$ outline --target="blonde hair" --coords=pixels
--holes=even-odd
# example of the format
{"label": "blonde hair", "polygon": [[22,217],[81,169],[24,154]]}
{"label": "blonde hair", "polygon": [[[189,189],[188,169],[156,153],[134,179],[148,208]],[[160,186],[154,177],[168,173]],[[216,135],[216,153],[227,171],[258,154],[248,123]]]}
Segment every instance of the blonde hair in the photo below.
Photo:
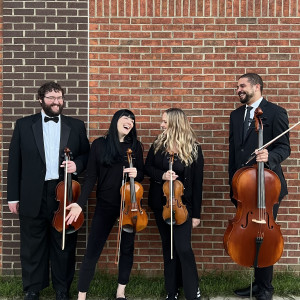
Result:
{"label": "blonde hair", "polygon": [[171,149],[176,149],[178,156],[183,163],[187,166],[192,164],[198,157],[198,146],[197,137],[195,133],[191,127],[186,115],[181,109],[177,108],[171,108],[166,111],[168,128],[162,133],[158,136],[154,143],[154,154],[159,150],[166,152]]}

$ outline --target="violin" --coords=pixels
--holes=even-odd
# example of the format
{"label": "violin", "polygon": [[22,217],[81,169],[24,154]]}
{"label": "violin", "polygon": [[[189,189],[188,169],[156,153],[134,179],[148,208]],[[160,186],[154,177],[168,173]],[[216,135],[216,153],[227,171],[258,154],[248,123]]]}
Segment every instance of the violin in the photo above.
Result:
{"label": "violin", "polygon": [[[172,180],[172,177],[171,180],[164,183],[163,188],[163,193],[167,200],[165,205],[163,207],[163,211],[162,216],[166,223],[170,225],[180,225],[187,221],[188,216],[188,212],[185,206],[182,201],[182,196],[184,193],[184,187],[181,181],[177,180]],[[174,159],[174,153],[170,153],[169,162],[169,169],[172,175],[172,167]]]}
{"label": "violin", "polygon": [[[84,216],[82,211],[77,220],[73,222],[69,225],[66,224],[66,207],[72,203],[76,202],[80,194],[81,189],[80,184],[76,181],[71,179],[71,175],[68,171],[66,162],[64,173],[64,181],[59,182],[56,187],[56,200],[59,201],[59,205],[58,209],[55,213],[52,222],[53,227],[59,232],[63,233],[62,240],[62,250],[64,249],[65,243],[65,234],[69,234],[74,232],[78,230],[82,225],[84,221]],[[65,147],[64,152],[64,158],[67,163],[70,159],[70,149]]]}
{"label": "violin", "polygon": [[[283,250],[283,238],[280,230],[280,226],[275,223],[273,215],[273,206],[278,200],[281,188],[281,184],[277,174],[268,169],[264,169],[264,163],[259,161],[256,165],[240,168],[234,175],[232,182],[233,197],[238,202],[236,215],[229,223],[224,235],[224,247],[228,255],[239,265],[250,267],[267,267],[276,263],[281,257]],[[255,127],[258,134],[258,147],[262,147],[263,143],[263,125],[260,117],[263,112],[259,106],[255,111]]]}
{"label": "violin", "polygon": [[[122,229],[127,232],[138,232],[142,230],[147,227],[148,221],[148,217],[144,209],[141,208],[141,201],[143,194],[143,186],[139,183],[133,180],[135,179],[130,176],[130,181],[122,185],[120,191],[122,198],[123,207],[122,218]],[[127,156],[130,168],[134,167],[133,166],[132,159],[132,150],[128,148],[127,152]]]}

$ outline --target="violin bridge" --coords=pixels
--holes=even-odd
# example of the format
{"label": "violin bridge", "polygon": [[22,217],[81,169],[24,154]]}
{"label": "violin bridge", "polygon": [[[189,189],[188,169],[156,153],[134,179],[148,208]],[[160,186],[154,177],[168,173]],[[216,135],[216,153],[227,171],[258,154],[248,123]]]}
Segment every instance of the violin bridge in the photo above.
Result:
{"label": "violin bridge", "polygon": [[266,224],[266,222],[267,221],[263,220],[252,219],[252,222],[260,224]]}

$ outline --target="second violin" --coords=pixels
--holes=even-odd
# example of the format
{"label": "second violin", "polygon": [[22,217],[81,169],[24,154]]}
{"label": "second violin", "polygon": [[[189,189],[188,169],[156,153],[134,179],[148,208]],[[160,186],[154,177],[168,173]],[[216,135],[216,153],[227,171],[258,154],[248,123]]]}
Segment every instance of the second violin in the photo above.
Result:
{"label": "second violin", "polygon": [[[167,199],[166,204],[163,208],[163,220],[170,225],[180,225],[187,221],[188,216],[188,212],[186,206],[182,202],[182,198],[181,198],[184,193],[184,187],[181,181],[177,180],[171,180],[164,183],[163,188],[164,195]],[[172,175],[172,167],[174,160],[174,153],[170,153],[169,164],[169,169]]]}

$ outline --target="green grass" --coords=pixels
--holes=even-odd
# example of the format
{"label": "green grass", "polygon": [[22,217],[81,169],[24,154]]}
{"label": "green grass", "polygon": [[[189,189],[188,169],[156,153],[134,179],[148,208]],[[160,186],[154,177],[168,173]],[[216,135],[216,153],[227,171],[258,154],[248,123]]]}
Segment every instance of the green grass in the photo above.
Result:
{"label": "green grass", "polygon": [[[204,272],[201,277],[200,281],[200,285],[202,296],[206,297],[221,296],[233,296],[233,289],[245,287],[249,285],[251,279],[250,272],[228,272],[224,273],[216,272]],[[140,299],[146,298],[159,299],[164,299],[166,295],[164,288],[164,282],[163,277],[158,276],[154,277],[148,277],[144,275],[138,275],[136,274],[131,276],[130,281],[126,289],[126,295],[131,299],[139,298]],[[115,299],[115,295],[117,283],[117,276],[115,275],[97,273],[92,282],[88,295],[88,299]],[[283,297],[296,296],[300,296],[300,276],[293,273],[275,273],[273,283],[275,290],[275,294]],[[22,288],[22,282],[20,277],[0,277],[0,296],[10,299],[18,298],[22,299],[23,295]],[[51,286],[41,292],[41,299],[55,299],[54,292]],[[75,278],[71,290],[72,297],[76,300],[77,291],[76,287],[77,283],[77,278]],[[179,297],[182,299],[185,297]]]}

